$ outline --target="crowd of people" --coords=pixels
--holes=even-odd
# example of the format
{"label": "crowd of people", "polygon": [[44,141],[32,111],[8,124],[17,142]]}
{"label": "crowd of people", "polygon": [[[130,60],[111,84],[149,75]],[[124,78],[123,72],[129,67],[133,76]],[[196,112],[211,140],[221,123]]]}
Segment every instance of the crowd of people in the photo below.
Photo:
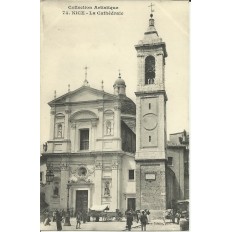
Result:
{"label": "crowd of people", "polygon": [[[64,222],[64,217],[65,219],[66,214],[64,210],[57,210],[57,209],[52,212],[52,219],[49,217],[51,217],[49,211],[45,212],[45,216],[44,225],[47,226],[51,225],[50,222],[56,222],[57,231],[61,231],[62,229],[62,222]],[[81,220],[85,224],[88,218],[87,212],[83,211],[84,212],[77,211],[76,216],[76,229],[80,229],[81,224]]]}
{"label": "crowd of people", "polygon": [[149,210],[146,209],[141,211],[139,210],[134,211],[131,209],[132,210],[128,210],[125,212],[126,220],[126,226],[129,231],[131,231],[131,228],[133,224],[134,219],[138,224],[140,220],[141,225],[141,229],[142,231],[146,231],[146,225],[147,225],[149,221],[149,217],[150,213]]}

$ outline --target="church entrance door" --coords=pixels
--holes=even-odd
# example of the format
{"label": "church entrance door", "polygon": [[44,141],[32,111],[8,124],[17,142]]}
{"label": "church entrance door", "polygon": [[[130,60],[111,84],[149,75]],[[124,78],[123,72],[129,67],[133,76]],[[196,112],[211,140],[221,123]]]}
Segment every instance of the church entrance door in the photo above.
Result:
{"label": "church entrance door", "polygon": [[127,209],[131,210],[131,208],[134,212],[136,208],[136,206],[135,200],[137,199],[134,198],[127,198]]}
{"label": "church entrance door", "polygon": [[76,193],[76,211],[80,211],[82,212],[86,211],[87,213],[88,209],[88,190],[77,190]]}

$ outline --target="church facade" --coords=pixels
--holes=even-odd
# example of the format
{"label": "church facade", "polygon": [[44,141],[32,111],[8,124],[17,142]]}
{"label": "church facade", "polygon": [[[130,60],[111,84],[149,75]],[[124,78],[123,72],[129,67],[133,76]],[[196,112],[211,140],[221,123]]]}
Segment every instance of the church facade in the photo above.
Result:
{"label": "church facade", "polygon": [[167,145],[166,124],[166,105],[167,97],[165,89],[165,60],[167,56],[166,47],[155,28],[153,16],[150,16],[148,29],[144,34],[144,38],[136,45],[138,73],[137,78],[136,104],[126,96],[126,84],[120,74],[113,86],[114,93],[112,94],[90,87],[86,77],[82,86],[74,91],[70,91],[48,103],[50,107],[50,138],[42,155],[43,159],[43,167],[42,182],[45,183],[45,170],[54,173],[54,179],[51,183],[43,184],[41,188],[44,194],[50,210],[70,208],[73,212],[87,210],[96,205],[106,205],[113,211],[117,209],[123,212],[128,209],[149,209],[155,215],[170,207],[173,200],[184,199],[184,189],[181,193],[176,190],[179,185],[175,172],[179,171],[168,164],[169,157],[176,159],[175,151],[171,152],[172,147]]}

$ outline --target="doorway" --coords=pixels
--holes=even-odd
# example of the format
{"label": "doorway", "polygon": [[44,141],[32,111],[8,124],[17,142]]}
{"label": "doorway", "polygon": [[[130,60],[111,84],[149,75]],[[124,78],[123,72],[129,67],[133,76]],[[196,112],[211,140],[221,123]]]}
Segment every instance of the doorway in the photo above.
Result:
{"label": "doorway", "polygon": [[87,212],[88,210],[88,190],[77,190],[76,193],[76,212],[78,211],[85,212],[83,211]]}
{"label": "doorway", "polygon": [[131,210],[131,208],[134,212],[136,208],[136,201],[135,200],[137,199],[133,198],[127,198],[127,209]]}

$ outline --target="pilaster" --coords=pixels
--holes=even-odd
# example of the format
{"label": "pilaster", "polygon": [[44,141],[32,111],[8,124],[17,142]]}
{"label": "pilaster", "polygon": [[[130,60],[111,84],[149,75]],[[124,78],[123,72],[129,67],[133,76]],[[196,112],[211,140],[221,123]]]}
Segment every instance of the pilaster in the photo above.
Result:
{"label": "pilaster", "polygon": [[[114,134],[116,138],[120,138],[121,136],[121,106],[119,102],[115,102],[114,105],[114,115],[115,113],[114,122],[114,126],[115,124],[114,130]],[[121,141],[119,141],[118,144],[118,150],[121,150]]]}
{"label": "pilaster", "polygon": [[50,111],[50,140],[53,140],[54,139],[54,135],[55,127],[54,129],[55,119],[55,114],[56,110],[55,112],[55,107],[52,107]]}
{"label": "pilaster", "polygon": [[61,208],[66,209],[67,207],[67,186],[69,178],[69,166],[66,162],[62,162],[60,166],[61,172],[61,184],[62,188],[60,190],[60,204]]}
{"label": "pilaster", "polygon": [[66,139],[70,139],[70,135],[69,124],[69,119],[71,111],[68,106],[67,108],[66,106],[65,113],[65,129],[64,138]]}
{"label": "pilaster", "polygon": [[111,205],[112,210],[115,210],[120,208],[121,193],[120,190],[121,190],[120,185],[121,185],[120,180],[120,175],[121,163],[119,159],[119,158],[114,159],[112,161],[112,200],[113,198]]}
{"label": "pilaster", "polygon": [[102,171],[103,166],[102,159],[96,159],[95,162],[95,179],[94,183],[95,181],[94,188],[94,200],[95,204],[97,204],[101,205],[102,201]]}

